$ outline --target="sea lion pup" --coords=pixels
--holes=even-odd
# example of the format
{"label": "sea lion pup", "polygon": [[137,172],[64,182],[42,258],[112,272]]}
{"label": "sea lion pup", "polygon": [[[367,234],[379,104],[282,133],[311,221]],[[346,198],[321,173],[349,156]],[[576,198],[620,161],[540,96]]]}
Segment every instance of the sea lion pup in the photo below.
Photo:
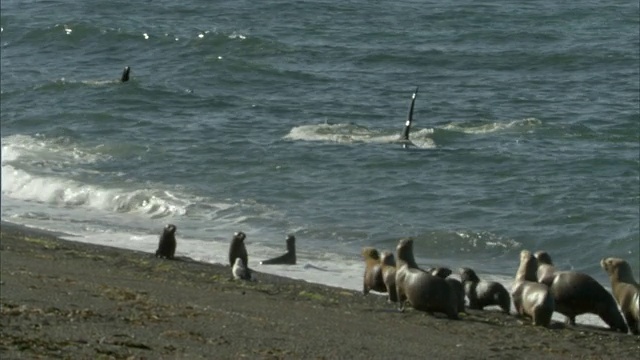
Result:
{"label": "sea lion pup", "polygon": [[400,239],[396,248],[397,257],[396,274],[396,288],[399,304],[399,310],[404,311],[405,301],[408,301],[414,309],[430,313],[435,312],[441,312],[446,314],[449,319],[458,319],[458,306],[449,285],[444,279],[430,274],[417,268],[413,254],[413,240],[409,238]]}
{"label": "sea lion pup", "polygon": [[[584,273],[572,271],[560,271],[554,273],[549,286],[550,291],[554,298],[555,306],[554,310],[566,316],[565,324],[575,325],[575,317],[585,313],[592,313],[598,315],[612,330],[627,333],[628,328],[619,310],[614,298],[603,286],[590,276]],[[548,260],[550,263],[550,256]]]}
{"label": "sea lion pup", "polygon": [[130,72],[130,67],[128,66],[126,66],[123,71],[120,81],[122,82],[126,82],[129,80]]}
{"label": "sea lion pup", "polygon": [[478,310],[482,310],[484,307],[492,305],[498,305],[504,313],[509,314],[511,307],[511,297],[509,293],[503,285],[494,281],[481,281],[475,272],[475,271],[467,267],[463,267],[459,269],[461,281],[464,286],[464,292],[469,300],[469,308]]}
{"label": "sea lion pup", "polygon": [[159,241],[158,248],[155,253],[155,256],[160,258],[173,259],[175,254],[176,244],[175,233],[177,229],[175,225],[171,224],[168,224],[164,227],[163,232],[160,236]]}
{"label": "sea lion pup", "polygon": [[549,326],[555,306],[554,299],[549,289],[546,285],[535,282],[535,273],[537,269],[537,265],[536,260],[530,252],[526,250],[522,250],[520,254],[520,263],[516,274],[511,293],[516,312],[518,315],[531,317],[534,325]]}
{"label": "sea lion pup", "polygon": [[621,310],[629,328],[633,334],[638,335],[640,331],[639,327],[640,323],[640,284],[637,283],[634,277],[630,266],[624,259],[609,257],[601,260],[600,265],[609,276],[611,283],[613,294]]}
{"label": "sea lion pup", "polygon": [[383,281],[382,270],[378,250],[372,247],[364,247],[362,253],[365,263],[365,269],[363,283],[363,294],[367,295],[371,290],[383,293],[388,291]]}
{"label": "sea lion pup", "polygon": [[295,235],[287,235],[286,240],[287,252],[280,256],[271,259],[265,260],[260,262],[260,264],[265,265],[273,264],[277,264],[296,265]]}
{"label": "sea lion pup", "polygon": [[232,272],[234,279],[246,280],[250,280],[251,276],[250,272],[243,262],[243,260],[239,257],[235,259],[235,262],[232,268]]}
{"label": "sea lion pup", "polygon": [[387,251],[383,251],[380,256],[380,262],[382,270],[382,278],[388,294],[388,302],[397,302],[397,296],[395,280],[396,276],[396,264],[395,259],[392,253]]}
{"label": "sea lion pup", "polygon": [[555,272],[555,268],[552,262],[550,255],[545,251],[538,251],[533,255],[536,259],[538,266],[536,274],[537,281],[546,285],[550,286],[553,281],[553,277]]}

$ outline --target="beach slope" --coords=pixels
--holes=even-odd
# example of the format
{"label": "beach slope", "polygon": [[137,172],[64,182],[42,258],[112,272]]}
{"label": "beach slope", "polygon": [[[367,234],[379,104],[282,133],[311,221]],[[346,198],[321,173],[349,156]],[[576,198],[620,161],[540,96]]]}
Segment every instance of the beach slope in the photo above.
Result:
{"label": "beach slope", "polygon": [[394,358],[439,359],[570,359],[634,359],[640,352],[640,337],[584,326],[569,328],[557,323],[550,329],[530,326],[529,321],[495,311],[471,311],[458,322],[412,310],[400,313],[381,296],[369,295],[256,272],[256,282],[233,281],[229,266],[200,263],[189,259],[163,260],[146,253],[63,240],[50,233],[2,223],[0,243],[0,298],[1,302],[0,333],[0,358],[5,359],[63,358],[112,359],[140,358],[165,359],[238,359],[390,359]]}

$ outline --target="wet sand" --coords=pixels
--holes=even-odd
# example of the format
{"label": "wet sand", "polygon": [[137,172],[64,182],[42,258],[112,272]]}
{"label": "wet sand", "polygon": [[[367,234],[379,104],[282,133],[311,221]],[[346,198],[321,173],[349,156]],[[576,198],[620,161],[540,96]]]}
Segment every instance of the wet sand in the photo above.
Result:
{"label": "wet sand", "polygon": [[493,311],[471,311],[456,321],[411,310],[400,313],[382,297],[260,273],[258,268],[254,269],[257,281],[233,281],[229,266],[201,263],[189,259],[165,260],[153,258],[153,248],[146,253],[63,240],[50,233],[2,223],[0,243],[0,299],[1,303],[0,332],[0,359],[66,358],[71,359],[334,359],[534,359],[636,359],[640,354],[640,337],[582,325],[570,328],[556,322],[549,328],[534,327],[525,319]]}

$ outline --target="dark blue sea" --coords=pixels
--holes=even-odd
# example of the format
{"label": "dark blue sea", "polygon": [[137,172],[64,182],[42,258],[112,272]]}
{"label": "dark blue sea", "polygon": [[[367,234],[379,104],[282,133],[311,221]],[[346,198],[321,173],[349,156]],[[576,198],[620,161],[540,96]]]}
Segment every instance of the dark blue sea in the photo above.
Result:
{"label": "dark blue sea", "polygon": [[[263,271],[359,290],[364,266],[359,253],[364,245],[392,251],[401,237],[414,237],[418,264],[474,267],[482,277],[498,279],[508,284],[515,274],[520,250],[548,250],[559,269],[585,271],[608,287],[609,282],[598,262],[605,256],[623,257],[630,263],[638,280],[640,264],[640,55],[640,21],[638,1],[419,1],[415,0],[273,1],[1,1],[0,24],[1,62],[2,220],[66,233],[73,240],[154,252],[164,224],[177,224],[178,255],[224,264],[229,241],[234,231],[246,232],[250,266]],[[259,260],[283,253],[286,233],[297,236],[298,266],[260,267]],[[408,148],[400,140],[412,93],[419,86]],[[124,66],[132,67],[129,82],[119,82]]]}

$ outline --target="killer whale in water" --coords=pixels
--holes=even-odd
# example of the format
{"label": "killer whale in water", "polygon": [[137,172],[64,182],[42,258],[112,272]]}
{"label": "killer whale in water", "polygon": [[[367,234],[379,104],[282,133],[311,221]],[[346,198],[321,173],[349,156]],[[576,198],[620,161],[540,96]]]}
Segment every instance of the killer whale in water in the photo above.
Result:
{"label": "killer whale in water", "polygon": [[401,139],[401,140],[405,142],[404,144],[403,142],[403,148],[406,148],[409,141],[409,136],[412,123],[413,119],[413,113],[414,109],[415,101],[419,88],[419,86],[417,86],[414,92],[413,92],[410,104],[407,121],[406,120],[405,125],[402,132]]}
{"label": "killer whale in water", "polygon": [[128,66],[126,66],[123,71],[120,81],[123,82],[127,82],[129,79],[130,71],[130,67]]}

